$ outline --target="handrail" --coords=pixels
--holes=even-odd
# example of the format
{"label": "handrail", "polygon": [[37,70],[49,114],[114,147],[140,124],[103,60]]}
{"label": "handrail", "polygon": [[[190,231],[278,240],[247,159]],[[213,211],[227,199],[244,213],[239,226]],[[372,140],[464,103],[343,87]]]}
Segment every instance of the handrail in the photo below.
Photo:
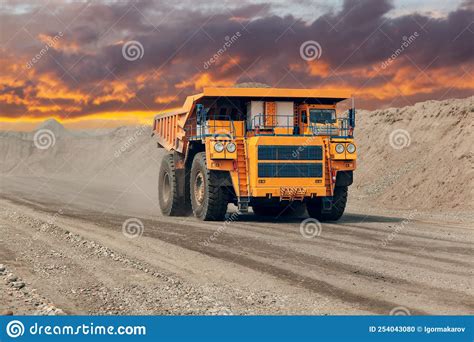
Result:
{"label": "handrail", "polygon": [[[257,114],[252,118],[250,127],[247,127],[248,130],[255,130],[256,135],[311,135],[334,136],[348,138],[352,138],[352,133],[353,129],[350,125],[350,118],[337,118],[335,123],[320,124],[312,123],[308,124],[309,132],[300,132],[299,134],[295,134],[297,126],[294,125],[293,121],[294,115],[273,115],[276,124],[268,125],[265,119],[265,115],[261,114]],[[279,118],[285,118],[286,122],[286,125],[279,124]],[[283,134],[275,131],[275,128],[283,128]]]}
{"label": "handrail", "polygon": [[[250,128],[247,121],[247,130],[253,130],[256,135],[294,135],[327,136],[345,138],[353,138],[353,128],[350,124],[350,118],[337,118],[335,123],[321,124],[311,123],[307,125],[308,128],[305,132],[301,131],[296,135],[297,128],[294,124],[293,115],[273,115],[274,119],[273,124],[268,125],[263,114],[257,114],[252,118]],[[184,129],[188,137],[192,139],[201,139],[207,137],[229,137],[229,139],[235,139],[235,122],[228,116],[214,116],[205,120],[202,124],[197,125],[197,118],[188,119]],[[286,124],[280,124],[283,117]],[[274,130],[279,127],[282,130]]]}
{"label": "handrail", "polygon": [[[230,139],[235,139],[235,126],[234,121],[228,115],[224,116],[217,115],[207,119],[203,120],[201,124],[198,125],[197,118],[188,119],[184,128],[187,136],[196,139],[201,139],[207,137],[219,137],[226,136]],[[222,122],[228,122],[228,124],[218,124],[217,121]]]}
{"label": "handrail", "polygon": [[269,134],[264,132],[267,130],[271,130],[271,135],[275,134],[275,128],[286,128],[288,132],[284,135],[293,135],[295,127],[293,123],[294,117],[293,115],[271,115],[277,123],[279,118],[284,118],[286,121],[286,125],[282,125],[278,124],[274,125],[269,125],[266,123],[266,119],[264,114],[257,114],[252,118],[250,127],[247,127],[247,130],[255,130],[260,132],[256,135],[267,135]]}

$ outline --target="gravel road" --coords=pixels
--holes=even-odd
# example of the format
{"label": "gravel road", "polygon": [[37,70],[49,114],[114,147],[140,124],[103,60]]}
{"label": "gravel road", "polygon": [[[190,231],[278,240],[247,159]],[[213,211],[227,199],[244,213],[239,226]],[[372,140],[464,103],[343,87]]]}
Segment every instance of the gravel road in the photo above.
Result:
{"label": "gravel road", "polygon": [[[5,279],[0,286],[0,311],[27,314],[185,314],[309,314],[324,315],[347,314],[387,314],[395,312],[408,312],[412,314],[474,314],[473,277],[473,221],[460,216],[440,218],[413,211],[390,214],[371,208],[351,208],[340,222],[318,226],[301,218],[284,220],[258,219],[251,214],[240,216],[230,214],[226,222],[200,222],[192,217],[172,218],[157,216],[155,204],[136,202],[143,195],[132,191],[126,195],[109,188],[86,192],[72,202],[67,193],[77,194],[81,185],[52,182],[41,190],[41,179],[11,179],[5,185],[0,198],[0,262],[6,269],[0,273]],[[18,290],[7,280],[8,274],[15,274],[26,285]],[[122,199],[110,206],[113,196]]]}

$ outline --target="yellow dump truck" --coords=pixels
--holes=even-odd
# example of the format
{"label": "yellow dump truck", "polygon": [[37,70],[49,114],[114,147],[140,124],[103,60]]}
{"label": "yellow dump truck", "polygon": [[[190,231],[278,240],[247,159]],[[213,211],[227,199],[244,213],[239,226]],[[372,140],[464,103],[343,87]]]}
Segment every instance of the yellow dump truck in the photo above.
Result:
{"label": "yellow dump truck", "polygon": [[357,154],[353,136],[355,117],[353,99],[346,112],[342,113],[336,108],[341,101],[351,102],[351,95],[345,92],[308,89],[252,88],[223,88],[211,87],[204,89],[202,93],[187,97],[182,109],[157,115],[154,119],[153,132],[159,146],[170,152],[162,160],[158,180],[159,207],[164,215],[175,216],[187,215],[193,212],[196,217],[203,220],[224,220],[229,202],[235,204],[240,212],[247,212],[250,206],[256,215],[279,216],[300,207],[306,208],[309,215],[321,221],[336,220],[342,216],[346,205],[348,188],[352,183]]}

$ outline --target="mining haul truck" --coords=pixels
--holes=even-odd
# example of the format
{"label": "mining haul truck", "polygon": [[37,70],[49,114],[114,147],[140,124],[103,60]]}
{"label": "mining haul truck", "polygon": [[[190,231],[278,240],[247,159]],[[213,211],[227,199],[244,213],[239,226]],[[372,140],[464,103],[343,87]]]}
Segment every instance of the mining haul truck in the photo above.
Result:
{"label": "mining haul truck", "polygon": [[[354,100],[347,92],[307,89],[254,88],[227,88],[209,87],[201,93],[187,98],[182,108],[157,115],[154,119],[153,132],[159,147],[170,152],[162,158],[158,179],[158,190],[159,204],[162,214],[170,216],[180,216],[192,213],[201,220],[224,220],[229,203],[235,204],[240,213],[248,212],[250,206],[256,215],[276,217],[297,207],[306,207],[309,216],[321,221],[339,220],[346,206],[348,187],[353,183],[353,172],[356,166],[356,148],[353,138],[355,119]],[[349,103],[346,111],[340,112],[339,103]]]}

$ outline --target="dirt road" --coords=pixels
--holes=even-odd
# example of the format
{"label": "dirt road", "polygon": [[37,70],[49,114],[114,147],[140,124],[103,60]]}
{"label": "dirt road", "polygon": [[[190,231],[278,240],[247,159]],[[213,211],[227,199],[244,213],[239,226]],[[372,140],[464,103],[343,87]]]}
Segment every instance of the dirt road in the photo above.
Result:
{"label": "dirt road", "polygon": [[[376,210],[351,208],[340,222],[301,230],[303,218],[274,221],[257,219],[251,214],[242,216],[230,215],[227,222],[201,222],[191,217],[171,218],[158,216],[153,196],[133,187],[124,190],[51,180],[14,177],[4,177],[0,202],[0,262],[27,284],[22,290],[16,290],[2,283],[0,305],[15,312],[32,313],[36,304],[27,298],[30,292],[38,293],[57,307],[72,314],[388,314],[392,310],[407,310],[412,314],[474,314],[473,271],[473,224],[463,217],[431,217],[413,210],[390,215]],[[124,222],[140,222],[124,233]],[[25,300],[19,299],[15,291],[24,291]]]}

